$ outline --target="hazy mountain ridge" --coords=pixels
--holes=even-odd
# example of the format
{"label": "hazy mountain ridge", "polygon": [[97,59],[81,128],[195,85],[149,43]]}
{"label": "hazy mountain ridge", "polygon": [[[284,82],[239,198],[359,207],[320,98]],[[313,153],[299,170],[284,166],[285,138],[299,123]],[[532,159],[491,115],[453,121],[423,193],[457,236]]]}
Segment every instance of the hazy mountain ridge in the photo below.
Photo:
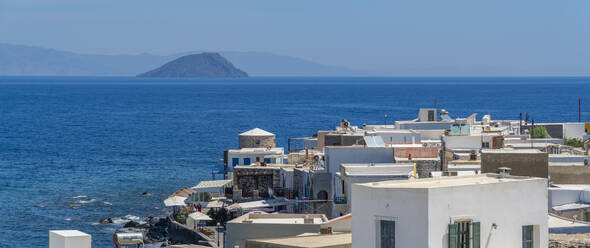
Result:
{"label": "hazy mountain ridge", "polygon": [[183,56],[167,63],[153,70],[138,75],[138,77],[170,77],[181,78],[185,77],[192,78],[231,78],[248,77],[248,74],[237,68],[229,61],[218,53],[201,53]]}
{"label": "hazy mountain ridge", "polygon": [[[185,55],[196,52],[188,52],[165,56],[150,54],[126,55],[112,55],[82,54],[45,48],[5,44],[0,44],[0,75],[9,76],[135,76],[158,67],[168,62]],[[323,65],[299,58],[262,52],[237,52],[227,51],[219,53],[230,61],[235,66],[246,72],[251,76],[365,76],[370,74],[364,72],[340,67]]]}

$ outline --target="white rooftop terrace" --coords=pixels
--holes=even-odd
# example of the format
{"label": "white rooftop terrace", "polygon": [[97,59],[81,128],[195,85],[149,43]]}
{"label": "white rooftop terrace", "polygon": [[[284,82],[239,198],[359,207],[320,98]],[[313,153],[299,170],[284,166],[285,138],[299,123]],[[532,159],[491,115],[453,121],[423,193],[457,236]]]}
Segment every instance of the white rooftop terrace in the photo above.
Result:
{"label": "white rooftop terrace", "polygon": [[483,153],[496,153],[500,154],[504,153],[521,154],[533,154],[546,153],[536,149],[515,149],[504,148],[500,149],[484,149],[480,152]]}
{"label": "white rooftop terrace", "polygon": [[352,164],[343,164],[341,165],[345,170],[346,175],[353,176],[370,176],[377,175],[375,176],[396,175],[405,175],[413,171],[414,165],[409,163],[402,163],[404,164],[396,163],[379,163],[375,164],[363,163],[356,163]]}
{"label": "white rooftop terrace", "polygon": [[284,152],[284,148],[282,147],[274,147],[269,149],[267,148],[249,148],[235,149],[231,149],[227,152],[244,154],[263,153],[282,153]]}
{"label": "white rooftop terrace", "polygon": [[[271,224],[321,224],[328,221],[325,215],[321,214],[267,214],[249,213],[236,218],[230,221],[232,223],[242,223]],[[305,223],[305,219],[312,220],[312,223]]]}
{"label": "white rooftop terrace", "polygon": [[370,183],[360,184],[359,185],[372,188],[434,188],[451,187],[475,185],[486,184],[496,184],[510,182],[533,180],[544,180],[546,179],[528,177],[512,176],[498,177],[498,174],[479,174],[481,175],[469,176],[457,176],[434,178],[419,179],[410,181],[403,180],[399,181],[387,181]]}

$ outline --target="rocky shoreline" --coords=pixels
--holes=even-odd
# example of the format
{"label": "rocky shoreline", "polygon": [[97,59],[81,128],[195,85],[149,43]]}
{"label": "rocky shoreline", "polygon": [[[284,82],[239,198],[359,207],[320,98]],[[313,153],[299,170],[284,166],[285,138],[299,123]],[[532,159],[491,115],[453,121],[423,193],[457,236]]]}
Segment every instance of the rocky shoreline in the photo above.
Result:
{"label": "rocky shoreline", "polygon": [[[143,235],[145,244],[152,244],[161,242],[168,243],[168,239],[169,235],[168,231],[169,219],[166,217],[160,218],[151,216],[139,222],[130,219],[124,224],[122,228],[116,230],[115,233],[136,233],[141,232]],[[98,224],[114,224],[113,218],[105,218],[99,220]]]}

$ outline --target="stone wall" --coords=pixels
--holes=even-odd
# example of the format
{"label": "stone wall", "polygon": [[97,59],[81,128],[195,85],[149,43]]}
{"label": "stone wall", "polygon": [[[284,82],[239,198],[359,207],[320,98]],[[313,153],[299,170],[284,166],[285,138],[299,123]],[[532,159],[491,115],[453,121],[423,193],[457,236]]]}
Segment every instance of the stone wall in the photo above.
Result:
{"label": "stone wall", "polygon": [[574,165],[549,165],[549,171],[550,181],[556,184],[590,184],[590,166]]}
{"label": "stone wall", "polygon": [[195,243],[193,244],[199,243],[200,240],[205,240],[195,231],[190,229],[175,221],[171,220],[170,220],[168,225],[169,239],[169,240],[177,242],[178,242]]}
{"label": "stone wall", "polygon": [[252,197],[254,192],[257,190],[262,196],[268,196],[268,189],[271,188],[272,189],[280,187],[280,169],[278,168],[252,167],[254,168],[243,168],[236,167],[234,170],[234,184],[238,189],[242,191],[242,197]]}
{"label": "stone wall", "polygon": [[426,178],[431,177],[431,172],[434,171],[440,171],[441,169],[441,164],[440,160],[436,160],[432,159],[434,160],[415,160],[416,166],[416,172],[418,176],[418,178]]}
{"label": "stone wall", "polygon": [[394,148],[394,155],[395,157],[404,158],[408,158],[411,153],[412,158],[438,158],[439,156],[439,149],[436,147],[401,147],[399,148]]}
{"label": "stone wall", "polygon": [[507,167],[512,169],[510,174],[520,176],[526,176],[548,178],[549,174],[548,163],[548,153],[517,153],[509,152],[503,153],[487,152],[482,152],[481,157],[481,167],[482,173],[497,173],[499,167]]}
{"label": "stone wall", "polygon": [[275,147],[275,136],[239,136],[239,148],[266,148],[271,147],[271,148]]}

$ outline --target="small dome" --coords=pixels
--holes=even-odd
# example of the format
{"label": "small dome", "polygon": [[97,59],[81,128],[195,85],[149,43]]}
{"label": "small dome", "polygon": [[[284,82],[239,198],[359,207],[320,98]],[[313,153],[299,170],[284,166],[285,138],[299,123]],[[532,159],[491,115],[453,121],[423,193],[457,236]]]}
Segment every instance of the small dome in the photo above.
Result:
{"label": "small dome", "polygon": [[244,132],[240,134],[238,135],[240,136],[275,136],[274,134],[266,131],[259,128],[255,128],[248,131]]}

